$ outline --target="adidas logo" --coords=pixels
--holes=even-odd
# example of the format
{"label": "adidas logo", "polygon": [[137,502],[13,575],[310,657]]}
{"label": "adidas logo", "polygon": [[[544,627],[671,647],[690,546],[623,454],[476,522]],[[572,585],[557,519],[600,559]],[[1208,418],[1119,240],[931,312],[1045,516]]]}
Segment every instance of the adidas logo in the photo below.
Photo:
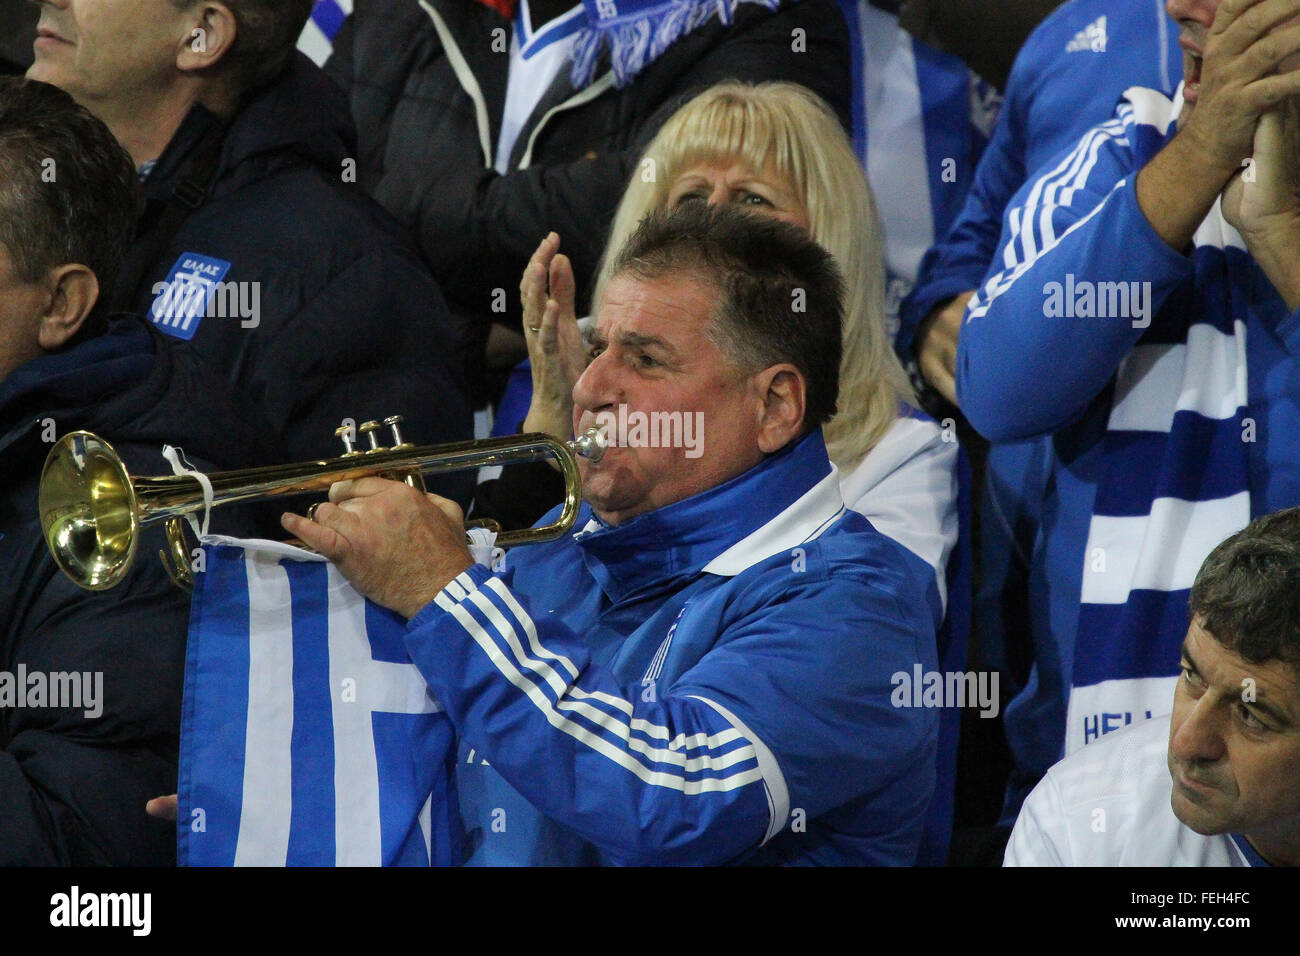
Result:
{"label": "adidas logo", "polygon": [[1107,42],[1106,22],[1107,18],[1103,15],[1078,33],[1067,46],[1066,52],[1090,51],[1096,53],[1105,53]]}

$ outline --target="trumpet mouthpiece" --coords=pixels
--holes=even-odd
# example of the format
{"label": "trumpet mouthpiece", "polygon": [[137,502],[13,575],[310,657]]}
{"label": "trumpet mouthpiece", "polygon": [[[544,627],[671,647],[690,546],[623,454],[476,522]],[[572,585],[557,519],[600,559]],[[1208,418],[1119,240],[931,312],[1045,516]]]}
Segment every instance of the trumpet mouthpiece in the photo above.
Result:
{"label": "trumpet mouthpiece", "polygon": [[595,463],[599,462],[603,456],[608,446],[608,440],[603,428],[593,426],[582,435],[566,443],[574,453]]}

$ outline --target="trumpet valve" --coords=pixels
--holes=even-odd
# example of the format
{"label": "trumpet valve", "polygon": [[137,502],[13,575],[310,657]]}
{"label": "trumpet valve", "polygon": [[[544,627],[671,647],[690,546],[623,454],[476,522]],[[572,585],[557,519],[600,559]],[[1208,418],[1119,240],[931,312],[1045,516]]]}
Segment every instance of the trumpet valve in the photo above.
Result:
{"label": "trumpet valve", "polygon": [[380,422],[372,420],[362,423],[358,428],[358,432],[368,438],[370,447],[369,451],[378,451],[383,450],[380,445],[376,433],[382,426]]}
{"label": "trumpet valve", "polygon": [[384,425],[390,427],[392,434],[392,448],[398,448],[406,447],[407,443],[403,439],[399,426],[404,420],[404,416],[398,415],[388,417],[383,420]]}
{"label": "trumpet valve", "polygon": [[353,455],[358,454],[353,445],[354,439],[354,426],[348,425],[343,425],[336,429],[334,434],[343,442],[345,449],[345,455]]}

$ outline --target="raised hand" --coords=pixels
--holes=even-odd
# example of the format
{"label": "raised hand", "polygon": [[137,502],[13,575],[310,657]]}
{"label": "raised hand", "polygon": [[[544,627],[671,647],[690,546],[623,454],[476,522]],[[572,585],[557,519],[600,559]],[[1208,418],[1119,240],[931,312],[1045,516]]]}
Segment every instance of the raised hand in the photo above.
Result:
{"label": "raised hand", "polygon": [[1222,209],[1225,217],[1248,241],[1293,224],[1300,216],[1300,103],[1293,99],[1261,116],[1256,128],[1251,159],[1247,167],[1233,177],[1224,191]]}
{"label": "raised hand", "polygon": [[[1185,253],[1198,227],[1233,178],[1240,176],[1254,152],[1259,119],[1300,94],[1300,71],[1291,69],[1300,59],[1300,13],[1295,0],[1222,0],[1208,29],[1200,36],[1192,23],[1185,34],[1184,110],[1178,121],[1179,134],[1139,172],[1136,185],[1139,205],[1151,226],[1172,249]],[[1233,215],[1240,213],[1239,194],[1228,197],[1234,205]]]}
{"label": "raised hand", "polygon": [[1292,311],[1300,306],[1300,188],[1300,102],[1293,98],[1259,118],[1250,165],[1230,180],[1222,195],[1222,209],[1225,219],[1240,232],[1252,256]]}
{"label": "raised hand", "polygon": [[1253,154],[1256,126],[1261,116],[1291,97],[1300,96],[1300,71],[1278,72],[1280,67],[1289,67],[1300,52],[1300,24],[1295,0],[1222,0],[1198,58],[1193,54],[1192,75],[1185,76],[1184,98],[1191,109],[1180,134],[1194,141],[1202,150],[1212,170],[1230,176],[1242,168],[1242,162]]}
{"label": "raised hand", "polygon": [[558,253],[560,242],[559,236],[552,232],[542,241],[525,270],[520,287],[523,309],[523,326],[532,372],[533,396],[523,430],[544,432],[560,439],[569,439],[572,433],[572,389],[587,365],[586,351],[575,313],[575,282],[572,267],[567,257]]}

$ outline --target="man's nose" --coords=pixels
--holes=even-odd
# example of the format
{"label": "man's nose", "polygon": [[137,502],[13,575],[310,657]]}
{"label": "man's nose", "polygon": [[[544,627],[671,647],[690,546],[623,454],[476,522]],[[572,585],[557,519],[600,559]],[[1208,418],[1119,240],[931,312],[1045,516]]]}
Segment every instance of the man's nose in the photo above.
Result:
{"label": "man's nose", "polygon": [[1170,745],[1176,758],[1184,762],[1214,762],[1224,755],[1226,748],[1223,737],[1223,722],[1226,710],[1221,706],[1216,706],[1211,694],[1206,693],[1194,702],[1171,739]]}
{"label": "man's nose", "polygon": [[1169,17],[1178,22],[1192,20],[1208,26],[1213,22],[1220,0],[1166,0],[1166,11]]}
{"label": "man's nose", "polygon": [[576,407],[594,412],[616,404],[618,397],[618,389],[613,372],[613,362],[607,349],[592,360],[574,385],[573,392],[573,400]]}

